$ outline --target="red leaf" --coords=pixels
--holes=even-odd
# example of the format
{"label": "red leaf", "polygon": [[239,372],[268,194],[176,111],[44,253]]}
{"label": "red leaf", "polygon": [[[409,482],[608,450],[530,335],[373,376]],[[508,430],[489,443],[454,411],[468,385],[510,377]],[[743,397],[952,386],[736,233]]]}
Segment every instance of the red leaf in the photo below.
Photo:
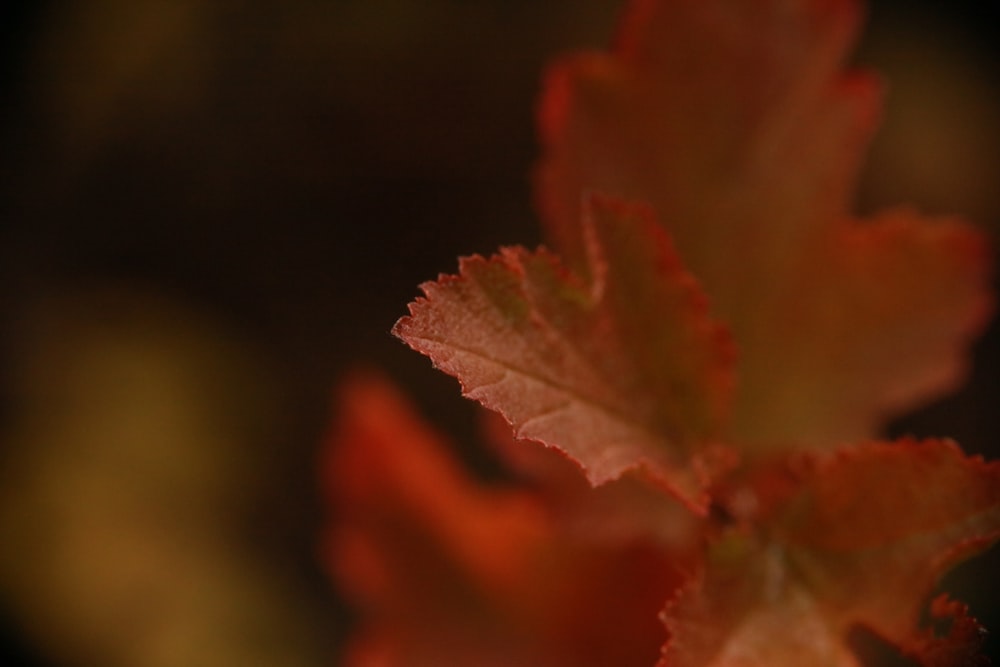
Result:
{"label": "red leaf", "polygon": [[877,122],[880,88],[872,77],[842,67],[859,25],[859,3],[851,0],[764,0],[756,2],[637,0],[627,15],[616,52],[575,55],[554,66],[547,79],[540,120],[545,153],[538,172],[538,202],[553,242],[571,267],[584,265],[584,235],[579,223],[581,191],[594,190],[650,203],[675,240],[681,257],[706,290],[716,314],[730,325],[741,351],[740,390],[735,398],[733,437],[753,452],[776,447],[831,446],[872,437],[885,418],[953,389],[966,372],[965,346],[981,330],[990,309],[985,241],[978,232],[960,223],[923,220],[910,211],[896,211],[864,223],[848,218],[851,193],[864,149]]}
{"label": "red leaf", "polygon": [[470,581],[501,591],[515,577],[532,546],[548,530],[543,510],[527,494],[477,486],[448,454],[447,443],[419,417],[395,387],[377,375],[357,374],[345,382],[339,397],[339,418],[324,470],[331,502],[340,512],[327,557],[350,594],[384,608],[383,601],[414,603],[413,607],[398,608],[399,613],[417,613],[423,605],[419,588],[427,582],[407,577],[407,565],[435,573],[438,594],[449,588],[459,600],[469,596]]}
{"label": "red leaf", "polygon": [[755,262],[779,261],[820,226],[843,216],[863,150],[875,126],[880,99],[879,87],[870,76],[844,73],[841,66],[859,25],[858,3],[852,0],[765,0],[757,2],[727,2],[723,0],[635,0],[624,20],[616,52],[573,55],[549,70],[540,120],[545,153],[539,171],[539,200],[545,221],[568,258],[582,257],[579,197],[582,190],[599,189],[631,199],[650,201],[664,223],[674,228],[679,251],[712,293],[728,296],[747,287],[730,267],[747,265],[743,255],[750,252]]}
{"label": "red leaf", "polygon": [[732,388],[733,354],[727,332],[708,318],[706,300],[691,277],[682,269],[665,233],[643,209],[596,197],[587,215],[589,278],[586,282],[568,273],[550,253],[508,249],[488,260],[477,257],[462,259],[459,276],[448,276],[422,286],[426,296],[410,305],[410,316],[398,321],[393,331],[415,349],[428,355],[437,367],[459,378],[465,394],[506,415],[519,436],[557,447],[579,461],[592,483],[600,484],[640,466],[695,508],[704,508],[703,486],[724,458],[712,443],[725,419]]}
{"label": "red leaf", "polygon": [[328,537],[326,559],[341,589],[361,613],[359,631],[350,644],[345,663],[351,667],[391,667],[544,665],[548,667],[647,667],[654,662],[665,633],[655,614],[680,581],[673,553],[651,538],[637,534],[615,541],[594,540],[557,522],[546,497],[512,487],[489,487],[475,482],[451,460],[439,435],[430,430],[392,386],[375,376],[354,376],[342,388],[338,425],[330,442],[326,484],[337,515]]}
{"label": "red leaf", "polygon": [[[713,547],[700,582],[692,585],[669,606],[664,617],[673,637],[665,649],[665,663],[673,667],[704,667],[810,665],[856,665],[845,643],[850,627],[860,624],[907,651],[918,645],[920,614],[939,578],[955,564],[980,551],[1000,537],[1000,463],[986,464],[980,459],[966,457],[948,441],[907,442],[871,444],[839,452],[835,456],[799,466],[757,484],[757,494],[762,503],[759,532],[734,531]],[[944,644],[960,652],[966,627],[959,616],[958,634]]]}

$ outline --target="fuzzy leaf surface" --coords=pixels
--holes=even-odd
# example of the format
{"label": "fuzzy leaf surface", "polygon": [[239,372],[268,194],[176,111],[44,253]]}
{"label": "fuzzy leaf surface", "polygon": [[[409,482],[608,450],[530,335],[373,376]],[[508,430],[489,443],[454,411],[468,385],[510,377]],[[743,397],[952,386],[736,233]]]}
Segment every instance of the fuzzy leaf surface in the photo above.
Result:
{"label": "fuzzy leaf surface", "polygon": [[716,469],[727,463],[713,441],[727,417],[733,382],[733,350],[726,330],[710,319],[704,294],[681,266],[663,229],[652,220],[647,210],[604,198],[593,198],[587,214],[588,269],[586,281],[567,271],[552,253],[510,248],[489,259],[474,257],[461,260],[459,273],[422,286],[425,296],[410,305],[410,315],[398,321],[393,332],[415,349],[429,356],[437,367],[459,379],[466,395],[503,414],[514,427],[517,436],[557,447],[580,463],[593,485],[601,484],[635,468],[641,468],[694,508],[705,507],[703,488]]}

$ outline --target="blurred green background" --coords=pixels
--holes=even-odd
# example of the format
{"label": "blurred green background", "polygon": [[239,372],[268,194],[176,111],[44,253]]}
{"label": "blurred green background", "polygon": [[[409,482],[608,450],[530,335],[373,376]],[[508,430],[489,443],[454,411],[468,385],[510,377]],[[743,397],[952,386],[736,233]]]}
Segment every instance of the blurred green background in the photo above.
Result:
{"label": "blurred green background", "polygon": [[[90,0],[8,0],[0,10],[0,467],[0,665],[123,666],[330,665],[349,618],[315,560],[315,543],[325,515],[316,483],[316,453],[330,414],[330,392],[340,372],[356,363],[380,364],[401,380],[432,418],[471,441],[472,411],[446,379],[387,334],[422,281],[454,268],[456,256],[539,240],[527,175],[537,153],[532,115],[543,64],[557,53],[607,44],[621,3],[617,0]],[[858,60],[882,70],[890,84],[889,110],[860,192],[860,211],[906,200],[932,213],[960,212],[996,233],[1000,224],[1000,17],[995,0],[944,3],[875,0]],[[971,452],[1000,455],[1000,343],[994,326],[976,349],[976,371],[967,389],[895,424],[895,432],[954,436]],[[995,553],[960,569],[948,582],[987,625],[1000,631],[1000,558]],[[490,463],[470,449],[468,462],[488,475]]]}

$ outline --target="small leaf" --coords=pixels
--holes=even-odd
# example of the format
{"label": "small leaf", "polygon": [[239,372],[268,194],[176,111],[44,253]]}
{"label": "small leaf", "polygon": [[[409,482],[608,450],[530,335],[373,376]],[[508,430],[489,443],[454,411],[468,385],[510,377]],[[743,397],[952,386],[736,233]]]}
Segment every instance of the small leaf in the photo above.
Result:
{"label": "small leaf", "polygon": [[694,508],[704,508],[703,486],[726,460],[713,441],[726,419],[733,383],[733,352],[727,332],[708,317],[706,301],[693,279],[683,270],[665,233],[644,209],[603,198],[594,198],[588,211],[588,281],[572,276],[549,252],[509,248],[488,260],[477,257],[462,259],[459,276],[448,276],[422,286],[426,296],[410,305],[410,315],[398,321],[393,332],[416,350],[428,355],[439,369],[460,378],[465,394],[502,413],[515,428],[517,436],[557,447],[579,462],[594,485],[619,477],[626,470],[641,467]]}
{"label": "small leaf", "polygon": [[673,637],[665,648],[665,663],[673,667],[742,667],[809,664],[843,667],[857,665],[845,642],[852,627],[861,624],[906,652],[932,651],[931,646],[968,648],[966,625],[960,625],[953,641],[927,644],[919,628],[920,614],[939,578],[954,565],[986,548],[1000,537],[1000,463],[986,464],[981,459],[966,457],[948,441],[876,443],[845,450],[823,459],[806,459],[756,485],[762,504],[759,532],[734,528],[712,548],[702,577],[669,605],[663,617]]}

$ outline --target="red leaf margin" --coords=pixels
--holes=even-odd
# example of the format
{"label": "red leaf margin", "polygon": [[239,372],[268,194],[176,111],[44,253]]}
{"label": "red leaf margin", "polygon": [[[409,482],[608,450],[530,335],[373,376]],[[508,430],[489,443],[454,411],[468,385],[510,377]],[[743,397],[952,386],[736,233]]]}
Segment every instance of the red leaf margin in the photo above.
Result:
{"label": "red leaf margin", "polygon": [[718,443],[735,386],[735,349],[727,329],[710,318],[707,298],[679,260],[668,236],[646,207],[595,194],[589,197],[584,227],[587,233],[589,269],[585,280],[564,269],[559,259],[544,249],[532,253],[522,248],[505,248],[489,259],[476,256],[460,259],[459,275],[444,275],[421,286],[425,295],[409,305],[410,315],[398,320],[392,331],[412,348],[430,357],[436,367],[460,379],[463,394],[504,415],[519,437],[557,447],[579,463],[592,484],[599,485],[638,468],[701,515],[707,511],[706,487],[735,461],[731,450]]}

